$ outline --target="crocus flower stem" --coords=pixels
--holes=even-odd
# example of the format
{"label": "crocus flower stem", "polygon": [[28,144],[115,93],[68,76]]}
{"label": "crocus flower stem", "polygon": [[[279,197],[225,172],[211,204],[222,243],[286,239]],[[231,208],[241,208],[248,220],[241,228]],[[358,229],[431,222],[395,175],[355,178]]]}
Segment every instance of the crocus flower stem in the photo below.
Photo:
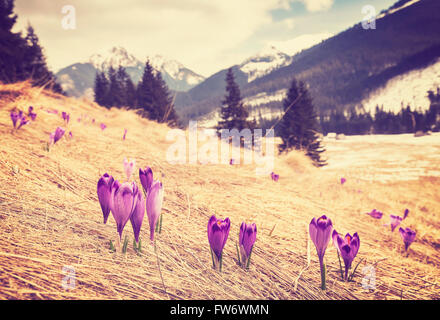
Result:
{"label": "crocus flower stem", "polygon": [[237,255],[238,263],[241,267],[241,265],[240,255],[238,247],[238,243],[236,243],[236,247]]}
{"label": "crocus flower stem", "polygon": [[322,290],[326,290],[326,269],[325,264],[323,260],[323,257],[319,257],[320,266],[321,274],[321,288]]}
{"label": "crocus flower stem", "polygon": [[341,275],[341,279],[344,280],[343,269],[342,270],[342,265],[339,253],[339,250],[336,250],[337,252],[339,263]]}

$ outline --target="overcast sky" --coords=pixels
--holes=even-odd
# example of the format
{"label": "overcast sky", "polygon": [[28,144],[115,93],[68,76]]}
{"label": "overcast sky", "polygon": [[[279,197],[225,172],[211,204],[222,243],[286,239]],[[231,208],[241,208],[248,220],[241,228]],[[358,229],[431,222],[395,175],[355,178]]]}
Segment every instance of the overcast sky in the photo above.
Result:
{"label": "overcast sky", "polygon": [[[77,62],[85,62],[94,53],[109,49],[114,46],[122,46],[143,61],[147,55],[160,54],[179,61],[197,73],[208,76],[222,69],[238,63],[269,45],[273,45],[289,54],[320,41],[349,27],[363,19],[362,6],[373,5],[378,13],[398,0],[146,0],[16,0],[15,12],[19,15],[15,31],[23,30],[28,22],[33,25],[47,56],[49,65],[55,71]],[[65,30],[62,26],[63,15],[62,8],[66,5],[74,6],[76,15],[76,30]]]}

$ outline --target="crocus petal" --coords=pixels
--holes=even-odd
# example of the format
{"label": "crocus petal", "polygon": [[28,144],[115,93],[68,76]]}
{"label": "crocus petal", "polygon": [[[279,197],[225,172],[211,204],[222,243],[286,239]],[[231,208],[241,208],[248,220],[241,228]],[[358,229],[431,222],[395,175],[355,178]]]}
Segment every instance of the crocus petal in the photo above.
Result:
{"label": "crocus petal", "polygon": [[249,225],[244,222],[243,222],[240,229],[239,240],[239,244],[243,247],[244,251],[245,254],[247,258],[249,257],[251,250],[256,240],[256,227],[255,223]]}
{"label": "crocus petal", "polygon": [[145,212],[146,201],[142,193],[143,192],[138,192],[138,194],[135,207],[130,219],[133,229],[134,234],[135,236],[136,242],[139,242],[139,236]]}
{"label": "crocus petal", "polygon": [[332,231],[333,229],[331,220],[324,215],[319,218],[312,220],[309,226],[309,232],[313,242],[314,242],[318,255],[321,259],[324,255],[328,244],[331,239]]}
{"label": "crocus petal", "polygon": [[151,168],[149,167],[144,168],[146,169],[139,168],[139,178],[141,182],[141,184],[144,189],[146,194],[148,194],[148,192],[150,189],[153,182],[153,173]]}
{"label": "crocus petal", "polygon": [[222,252],[228,238],[229,233],[230,229],[230,221],[229,217],[224,220],[218,219],[213,215],[208,222],[208,239],[211,248],[217,259],[217,261],[221,259]]}
{"label": "crocus petal", "polygon": [[138,190],[135,184],[126,182],[124,183],[117,189],[114,192],[112,207],[112,213],[117,225],[117,231],[122,239],[122,232],[133,211]]}
{"label": "crocus petal", "polygon": [[106,223],[110,212],[110,207],[112,190],[112,185],[114,181],[114,178],[106,173],[99,179],[97,186],[97,190],[98,198],[102,211],[104,219],[104,224]]}
{"label": "crocus petal", "polygon": [[154,241],[154,234],[156,225],[161,212],[163,200],[164,192],[163,186],[160,181],[156,180],[152,185],[147,195],[146,205],[147,215],[149,220],[150,230],[150,237],[151,241]]}

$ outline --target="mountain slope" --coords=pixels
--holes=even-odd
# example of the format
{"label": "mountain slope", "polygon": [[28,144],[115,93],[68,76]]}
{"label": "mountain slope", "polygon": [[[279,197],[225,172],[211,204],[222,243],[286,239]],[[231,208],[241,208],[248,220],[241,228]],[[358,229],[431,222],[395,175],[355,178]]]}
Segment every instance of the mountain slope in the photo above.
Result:
{"label": "mountain slope", "polygon": [[205,79],[203,76],[197,74],[180,63],[174,60],[169,60],[162,56],[158,55],[146,58],[145,61],[141,61],[121,47],[114,47],[104,52],[93,54],[87,62],[74,64],[66,67],[58,71],[56,75],[65,91],[71,96],[79,97],[84,96],[91,99],[90,93],[93,89],[95,76],[98,70],[103,71],[109,70],[110,66],[116,69],[121,65],[126,68],[127,73],[135,83],[139,82],[143,73],[145,62],[148,59],[154,68],[159,71],[170,89],[176,91],[187,91]]}
{"label": "mountain slope", "polygon": [[[361,180],[369,163],[354,167],[335,144],[333,153],[345,166],[323,170],[312,167],[305,156],[296,151],[275,160],[275,171],[281,175],[277,184],[267,176],[255,176],[255,165],[231,165],[171,164],[167,162],[166,149],[175,142],[166,139],[169,130],[167,126],[139,118],[134,112],[117,109],[108,110],[92,103],[65,97],[20,83],[12,85],[0,85],[0,273],[0,298],[15,299],[318,299],[440,299],[437,281],[440,276],[440,241],[438,177],[420,177],[413,181],[373,182]],[[151,166],[155,176],[162,181],[165,189],[162,232],[156,235],[155,247],[149,241],[149,230],[146,216],[141,231],[142,253],[137,255],[132,246],[133,233],[129,222],[123,231],[129,240],[127,254],[109,252],[109,239],[115,243],[118,237],[113,216],[104,226],[96,192],[97,179],[106,171],[119,180],[124,180],[122,164],[124,157],[135,158],[137,166]],[[344,282],[339,279],[339,265],[334,247],[330,244],[326,252],[327,276],[327,291],[320,290],[319,264],[312,242],[307,251],[308,227],[311,219],[324,213],[328,215],[339,232],[359,232],[361,246],[355,262],[361,262],[353,282]],[[222,273],[212,270],[206,231],[207,221],[212,214],[231,218],[231,230],[224,251]],[[417,230],[416,241],[405,255],[400,237],[364,213],[373,209],[399,214],[409,207],[410,214],[403,224]],[[237,267],[235,245],[241,221],[257,223],[258,233],[249,271]],[[46,109],[57,109],[72,114],[68,130],[73,132],[73,139],[64,137],[47,152],[44,146],[53,130],[64,123],[60,116],[48,113]],[[35,107],[38,119],[14,133],[8,112],[15,107],[24,108],[31,104]],[[377,276],[375,290],[364,290],[361,285],[363,267],[373,265]],[[67,265],[75,269],[76,282],[73,290],[63,290],[62,281]],[[415,138],[410,151],[423,162],[430,158],[420,138]],[[405,149],[391,140],[381,152],[399,151],[401,161],[407,155]],[[371,154],[375,143],[364,145],[359,141],[355,143],[357,155],[366,150]],[[342,187],[338,181],[342,173],[346,173],[347,181]],[[124,128],[128,128],[127,139],[122,141]],[[99,127],[100,122],[108,126],[104,132]],[[375,157],[371,159],[384,163],[382,157]],[[75,120],[82,115],[82,122]]]}
{"label": "mountain slope", "polygon": [[[293,56],[291,65],[278,68],[248,83],[241,83],[242,94],[255,110],[262,108],[269,108],[279,114],[280,104],[277,93],[288,88],[293,76],[308,83],[316,106],[320,112],[336,109],[346,109],[359,104],[372,93],[384,86],[389,80],[413,70],[426,68],[434,63],[440,55],[438,48],[440,41],[438,34],[440,23],[438,16],[440,9],[440,1],[432,0],[422,0],[418,1],[401,1],[381,14],[376,23],[376,29],[363,30],[361,22],[313,47],[305,50]],[[197,86],[189,91],[185,101],[192,101],[192,105],[179,106],[181,115],[188,118],[197,117],[212,113],[220,104],[224,82],[220,88],[212,88],[212,95],[208,100],[199,99]],[[256,106],[254,102],[264,94],[267,102]],[[206,86],[202,82],[199,86]]]}

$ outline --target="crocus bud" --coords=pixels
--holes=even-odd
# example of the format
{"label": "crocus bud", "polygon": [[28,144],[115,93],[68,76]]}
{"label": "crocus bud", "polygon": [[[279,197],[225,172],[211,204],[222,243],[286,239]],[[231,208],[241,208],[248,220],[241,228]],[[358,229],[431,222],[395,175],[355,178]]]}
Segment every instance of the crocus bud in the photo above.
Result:
{"label": "crocus bud", "polygon": [[135,207],[132,214],[130,218],[131,223],[135,237],[136,242],[138,243],[139,241],[139,236],[144,216],[145,213],[146,203],[145,199],[142,193],[142,192],[139,191],[135,202]]}
{"label": "crocus bud", "polygon": [[17,122],[20,118],[19,113],[15,111],[11,111],[10,114],[11,120],[13,124],[13,127],[16,128]]}
{"label": "crocus bud", "polygon": [[106,173],[99,179],[97,186],[97,190],[98,198],[102,211],[104,219],[104,224],[106,223],[110,212],[110,203],[112,190],[111,190],[114,179],[113,177]]}
{"label": "crocus bud", "polygon": [[124,171],[127,177],[127,181],[129,181],[132,174],[134,170],[135,166],[135,160],[129,161],[125,158],[123,162],[124,167]]}
{"label": "crocus bud", "polygon": [[405,209],[404,213],[403,220],[406,219],[409,213],[409,209]]}
{"label": "crocus bud", "polygon": [[153,173],[151,168],[150,167],[146,167],[145,169],[140,168],[139,171],[139,178],[142,186],[145,191],[146,195],[147,194],[150,189],[153,182]]}
{"label": "crocus bud", "polygon": [[126,139],[127,129],[124,129],[123,140],[125,140]]}
{"label": "crocus bud", "polygon": [[244,221],[241,225],[239,235],[239,242],[241,261],[243,267],[247,267],[253,246],[256,240],[256,236],[257,230],[255,223],[251,224],[246,224]]}
{"label": "crocus bud", "polygon": [[416,234],[417,233],[409,228],[406,228],[404,229],[400,227],[399,230],[399,232],[405,245],[405,251],[407,251],[409,247],[415,239]]}
{"label": "crocus bud", "polygon": [[358,252],[360,244],[360,240],[358,234],[354,232],[353,238],[348,232],[343,239],[334,229],[332,236],[334,245],[342,257],[344,262],[345,268],[345,279],[348,280],[348,272],[351,267],[353,261]]}
{"label": "crocus bud", "polygon": [[150,227],[150,240],[154,242],[154,234],[157,222],[160,216],[162,207],[164,193],[164,189],[162,183],[157,180],[152,183],[150,190],[148,190],[146,202],[146,209]]}
{"label": "crocus bud", "polygon": [[331,238],[331,236],[333,229],[332,225],[332,221],[324,215],[317,219],[313,218],[309,226],[309,233],[312,240],[315,245],[318,256],[321,260],[325,254],[325,251]]}
{"label": "crocus bud", "polygon": [[321,278],[321,287],[324,291],[326,288],[326,274],[324,260],[323,258],[325,254],[326,249],[331,238],[331,234],[333,229],[332,221],[324,215],[317,219],[313,218],[309,226],[309,233],[312,240],[315,245],[320,264]]}
{"label": "crocus bud", "polygon": [[68,124],[70,120],[70,114],[67,114],[69,113],[63,111],[62,113],[62,117],[66,124]]}
{"label": "crocus bud", "polygon": [[275,172],[271,172],[271,177],[273,181],[277,182],[279,178],[279,175],[274,173]]}
{"label": "crocus bud", "polygon": [[394,231],[396,227],[398,227],[403,219],[402,217],[394,215],[390,215],[390,224],[392,233]]}
{"label": "crocus bud", "polygon": [[381,219],[383,215],[383,213],[379,211],[378,211],[375,209],[371,210],[373,211],[367,213],[367,214],[376,219]]}
{"label": "crocus bud", "polygon": [[122,239],[122,233],[125,226],[127,222],[130,218],[135,207],[136,201],[138,194],[138,188],[134,182],[131,183],[127,182],[122,184],[118,187],[118,184],[113,183],[112,188],[113,197],[111,205],[111,211],[116,222],[117,226],[117,230],[120,236],[120,239]]}
{"label": "crocus bud", "polygon": [[55,131],[55,132],[50,135],[51,144],[54,144],[62,138],[65,132],[65,129],[61,128],[62,127],[57,127]]}
{"label": "crocus bud", "polygon": [[28,118],[27,120],[25,116],[21,116],[19,126],[18,124],[17,130],[21,128],[24,125],[28,124],[29,122]]}
{"label": "crocus bud", "polygon": [[229,234],[230,226],[230,222],[229,218],[223,219],[225,220],[218,219],[213,215],[208,222],[207,230],[208,238],[213,258],[213,262],[214,268],[221,270],[221,266],[220,266],[222,258],[222,252],[227,240]]}

